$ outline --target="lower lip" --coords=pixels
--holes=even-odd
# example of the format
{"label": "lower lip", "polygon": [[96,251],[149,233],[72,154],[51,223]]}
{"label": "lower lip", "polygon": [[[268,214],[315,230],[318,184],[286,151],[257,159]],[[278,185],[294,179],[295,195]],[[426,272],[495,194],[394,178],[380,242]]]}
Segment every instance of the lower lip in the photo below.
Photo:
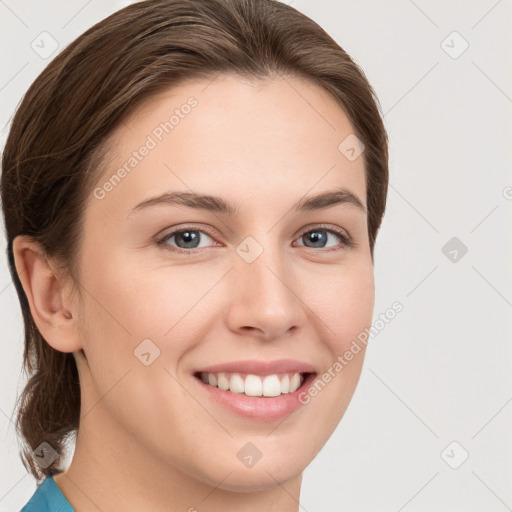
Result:
{"label": "lower lip", "polygon": [[299,400],[299,394],[309,387],[316,375],[312,373],[307,375],[302,384],[297,390],[291,393],[282,394],[276,397],[251,397],[241,393],[234,393],[227,390],[223,390],[205,383],[201,380],[194,376],[194,380],[208,393],[209,397],[241,416],[255,420],[270,421],[284,418],[303,405]]}

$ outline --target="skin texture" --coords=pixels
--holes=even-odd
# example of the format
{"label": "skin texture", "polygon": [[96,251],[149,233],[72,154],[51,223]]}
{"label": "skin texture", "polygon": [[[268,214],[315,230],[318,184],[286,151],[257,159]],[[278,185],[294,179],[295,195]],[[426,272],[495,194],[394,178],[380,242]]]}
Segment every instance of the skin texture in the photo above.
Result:
{"label": "skin texture", "polygon": [[[167,512],[171,510],[248,511],[264,510],[285,512],[298,511],[302,473],[327,440],[343,416],[357,385],[365,354],[364,348],[316,397],[283,420],[259,421],[245,419],[209,399],[193,379],[193,371],[204,366],[245,359],[272,360],[286,358],[312,363],[321,375],[348,349],[358,333],[371,325],[374,302],[374,280],[365,213],[349,203],[315,211],[295,212],[290,209],[296,200],[341,186],[350,190],[366,205],[364,157],[350,161],[337,149],[341,141],[354,131],[345,113],[325,90],[299,78],[283,77],[255,82],[225,74],[212,81],[190,81],[149,99],[130,116],[113,135],[114,149],[107,169],[98,183],[100,187],[143,144],[154,129],[192,96],[198,103],[102,200],[91,195],[86,205],[78,280],[81,286],[76,294],[34,243],[22,236],[15,239],[16,264],[38,328],[51,346],[64,352],[75,352],[82,391],[82,411],[74,458],[68,470],[54,479],[77,512],[108,510]],[[159,205],[128,215],[137,203],[167,191],[189,191],[220,196],[242,209],[237,217],[172,205]],[[180,245],[176,237],[167,238],[166,245],[156,245],[157,236],[192,223],[197,230],[211,229],[213,235],[200,232],[200,249],[186,249],[194,255],[171,252]],[[304,233],[331,227],[346,230],[356,245],[347,248],[335,234],[329,234],[325,246],[308,244]],[[261,255],[250,264],[238,255],[236,248],[249,235],[264,249]],[[133,352],[148,337],[159,348],[161,355],[146,367]],[[262,459],[250,469],[244,466],[235,454],[249,441],[262,452]]]}

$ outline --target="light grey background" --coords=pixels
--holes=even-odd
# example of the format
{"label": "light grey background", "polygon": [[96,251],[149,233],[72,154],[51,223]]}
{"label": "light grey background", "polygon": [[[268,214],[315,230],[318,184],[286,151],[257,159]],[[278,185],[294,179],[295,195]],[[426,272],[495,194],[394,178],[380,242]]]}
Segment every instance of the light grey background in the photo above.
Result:
{"label": "light grey background", "polygon": [[[435,1],[407,0],[374,1],[296,0],[286,2],[318,21],[361,66],[380,98],[390,139],[390,182],[387,211],[377,241],[375,257],[376,294],[375,319],[398,299],[405,309],[371,340],[358,388],[340,426],[304,474],[300,509],[307,512],[352,511],[512,511],[512,388],[511,384],[512,286],[512,176],[511,169],[512,101],[512,0]],[[31,43],[45,30],[59,43],[59,51],[88,27],[129,2],[90,0],[52,1],[2,0],[0,4],[1,71],[0,84],[1,116],[1,146],[5,142],[11,116],[27,88],[55,54],[44,60],[31,48]],[[1,380],[0,413],[0,511],[18,511],[35,490],[35,482],[20,463],[12,420],[15,398],[25,384],[20,372],[23,341],[22,321],[15,289],[8,274],[3,235],[0,256]],[[441,250],[455,236],[455,245]],[[468,248],[463,256],[461,242]]]}

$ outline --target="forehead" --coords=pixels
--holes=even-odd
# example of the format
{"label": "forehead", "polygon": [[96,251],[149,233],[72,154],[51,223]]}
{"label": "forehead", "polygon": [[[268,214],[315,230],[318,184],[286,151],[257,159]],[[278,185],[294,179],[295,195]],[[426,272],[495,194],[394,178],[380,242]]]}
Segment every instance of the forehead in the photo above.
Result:
{"label": "forehead", "polygon": [[344,186],[357,193],[365,204],[365,181],[363,156],[350,161],[340,149],[340,143],[353,134],[354,129],[344,111],[330,94],[318,85],[296,77],[280,77],[273,79],[249,81],[239,77],[227,75],[211,79],[186,81],[147,99],[120,125],[111,138],[113,151],[106,169],[98,183],[101,188],[114,174],[123,175],[111,184],[102,206],[114,201],[126,211],[146,196],[171,190],[190,191],[258,199],[279,200],[289,195],[294,197],[335,187]]}

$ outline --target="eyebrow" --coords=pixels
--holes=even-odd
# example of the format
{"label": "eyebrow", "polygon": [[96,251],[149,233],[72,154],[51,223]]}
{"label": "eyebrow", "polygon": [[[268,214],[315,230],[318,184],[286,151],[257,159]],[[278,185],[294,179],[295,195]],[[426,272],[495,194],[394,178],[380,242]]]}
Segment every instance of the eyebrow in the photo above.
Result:
{"label": "eyebrow", "polygon": [[[141,202],[131,209],[128,215],[152,206],[164,204],[171,205],[177,205],[235,216],[240,213],[240,206],[236,203],[232,204],[220,197],[209,195],[204,195],[191,192],[169,192],[158,196],[150,198]],[[352,192],[344,188],[338,188],[333,190],[320,193],[313,196],[303,197],[292,206],[292,210],[297,211],[301,211],[322,210],[340,204],[351,204],[366,214],[367,210],[360,199]]]}

